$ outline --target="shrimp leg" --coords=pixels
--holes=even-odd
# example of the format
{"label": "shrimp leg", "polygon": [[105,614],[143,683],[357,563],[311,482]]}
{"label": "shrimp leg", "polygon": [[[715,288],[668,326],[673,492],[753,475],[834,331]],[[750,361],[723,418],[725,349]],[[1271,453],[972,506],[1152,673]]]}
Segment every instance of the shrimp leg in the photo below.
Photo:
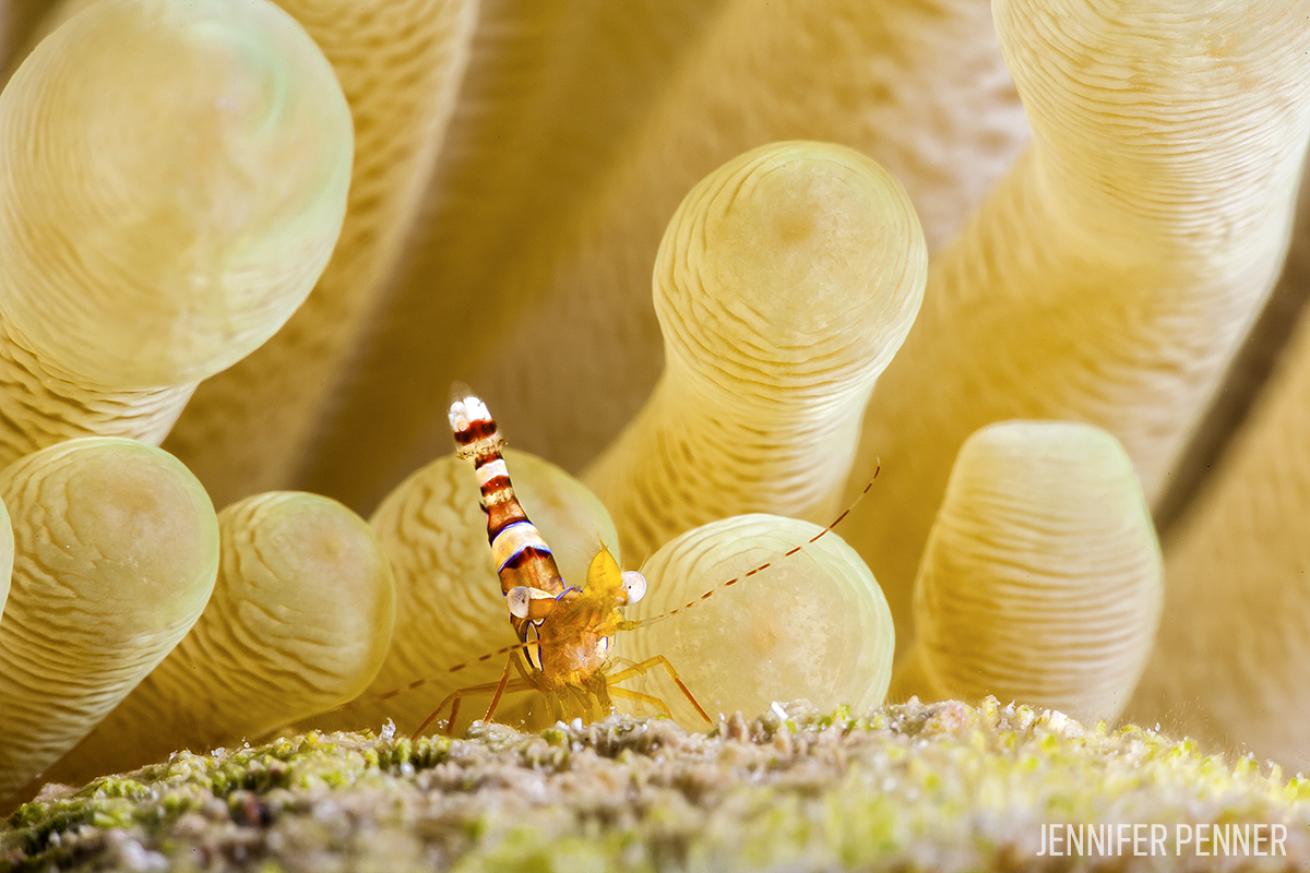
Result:
{"label": "shrimp leg", "polygon": [[665,656],[658,655],[635,664],[606,678],[612,692],[618,691],[613,686],[617,683],[638,675],[642,675],[656,667],[662,667],[702,718],[711,725],[713,721],[699,703]]}
{"label": "shrimp leg", "polygon": [[505,694],[512,694],[535,689],[534,685],[521,679],[505,681],[507,677],[503,676],[501,681],[476,685],[458,689],[447,695],[416,729],[413,735],[417,737],[437,718],[447,705],[452,705],[451,716],[448,727],[452,729],[459,709],[459,704],[463,697],[490,692],[497,696],[494,702],[499,703],[499,697]]}
{"label": "shrimp leg", "polygon": [[672,713],[667,703],[662,699],[656,696],[621,688],[613,687],[609,691],[614,697],[630,699],[655,707],[663,717],[672,719]]}

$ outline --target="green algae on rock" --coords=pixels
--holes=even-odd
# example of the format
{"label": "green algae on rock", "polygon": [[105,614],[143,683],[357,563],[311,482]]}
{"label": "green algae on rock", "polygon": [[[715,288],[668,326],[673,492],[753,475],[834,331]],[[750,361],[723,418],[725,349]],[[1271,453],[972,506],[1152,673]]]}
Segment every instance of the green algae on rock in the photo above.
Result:
{"label": "green algae on rock", "polygon": [[[1280,823],[1287,825],[1286,857],[1228,859],[1224,869],[1300,869],[1310,864],[1310,780],[1244,759],[1233,761],[1139,728],[1085,727],[1058,713],[986,700],[977,709],[957,702],[887,706],[860,718],[843,711],[821,716],[800,704],[758,718],[728,717],[710,734],[687,733],[669,721],[614,717],[586,726],[576,723],[526,735],[500,725],[475,725],[463,739],[398,737],[390,727],[379,733],[311,733],[256,747],[175,754],[165,763],[93,782],[81,791],[52,787],[13,814],[0,832],[0,869],[161,869],[294,871],[443,869],[496,870],[1020,869],[1039,862],[1044,870],[1072,869],[1087,859],[1037,857],[1043,822]],[[1162,858],[1101,858],[1108,869],[1158,868]],[[1212,858],[1162,859],[1183,869],[1211,869]]]}

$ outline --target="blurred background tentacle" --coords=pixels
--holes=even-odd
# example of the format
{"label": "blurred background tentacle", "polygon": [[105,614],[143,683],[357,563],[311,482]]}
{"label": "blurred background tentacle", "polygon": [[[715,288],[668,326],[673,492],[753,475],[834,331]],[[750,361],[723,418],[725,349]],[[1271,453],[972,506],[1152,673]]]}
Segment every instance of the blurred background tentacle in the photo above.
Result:
{"label": "blurred background tentacle", "polygon": [[1003,0],[995,4],[998,31],[1034,131],[1034,144],[988,199],[962,236],[933,260],[921,318],[875,392],[866,419],[860,458],[882,457],[885,465],[883,499],[857,519],[847,537],[879,571],[900,627],[909,628],[912,579],[955,454],[968,434],[989,422],[1011,417],[1071,419],[1100,425],[1123,443],[1152,502],[1160,498],[1185,444],[1278,275],[1286,249],[1299,176],[1310,128],[1310,68],[1303,62],[1310,38],[1298,0],[1174,5]]}
{"label": "blurred background tentacle", "polygon": [[519,444],[577,471],[635,415],[661,375],[661,337],[649,299],[650,276],[661,234],[685,192],[719,165],[759,145],[794,138],[827,140],[865,151],[901,181],[921,216],[931,246],[947,240],[1026,141],[1026,127],[992,32],[988,4],[979,0],[823,0],[611,3],[593,0],[567,4],[507,4],[508,17],[488,16],[478,28],[489,56],[473,62],[456,123],[468,127],[437,170],[447,186],[433,195],[442,210],[427,247],[399,274],[385,316],[377,321],[336,416],[324,421],[323,437],[297,486],[326,491],[365,510],[445,440],[442,412],[410,398],[441,397],[453,377],[475,383],[506,419],[521,423]]}

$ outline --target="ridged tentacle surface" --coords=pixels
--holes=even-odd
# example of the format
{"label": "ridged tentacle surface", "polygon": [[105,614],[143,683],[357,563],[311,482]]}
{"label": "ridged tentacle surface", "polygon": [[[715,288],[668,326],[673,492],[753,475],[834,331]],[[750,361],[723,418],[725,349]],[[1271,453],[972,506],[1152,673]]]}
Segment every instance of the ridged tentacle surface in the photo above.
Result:
{"label": "ridged tentacle surface", "polygon": [[158,441],[198,381],[232,364],[271,336],[307,295],[332,250],[344,210],[352,143],[349,114],[329,65],[294,21],[262,0],[177,2],[167,0],[104,0],[62,24],[31,53],[0,95],[0,316],[3,332],[0,444],[8,461],[19,451],[73,435],[104,431]]}
{"label": "ridged tentacle surface", "polygon": [[1310,34],[1301,0],[1207,0],[1201,3],[1001,0],[994,5],[1002,42],[1034,130],[1034,144],[956,242],[933,260],[923,314],[901,353],[880,382],[867,416],[860,458],[881,457],[886,467],[880,501],[853,522],[848,538],[881,573],[895,615],[905,628],[914,571],[958,448],[969,434],[989,422],[1013,417],[1083,420],[1110,430],[1126,448],[1152,501],[1160,495],[1187,436],[1276,277],[1285,246],[1301,159],[1310,129]]}
{"label": "ridged tentacle surface", "polygon": [[163,758],[178,747],[200,751],[245,740],[344,703],[359,695],[375,676],[389,647],[394,619],[394,587],[389,564],[367,522],[334,500],[301,492],[273,492],[249,497],[224,509],[218,516],[222,546],[218,580],[204,613],[185,639],[96,729],[52,769],[50,779],[77,785],[104,773],[128,770]]}
{"label": "ridged tentacle surface", "polygon": [[6,463],[60,441],[90,434],[131,438],[154,444],[162,443],[191,394],[195,385],[185,384],[170,388],[105,390],[47,369],[41,357],[5,334],[4,325],[0,322],[0,396],[5,404],[0,410],[0,463]]}
{"label": "ridged tentacle surface", "polygon": [[1304,164],[1289,248],[1279,279],[1255,322],[1243,341],[1207,409],[1193,432],[1185,451],[1171,472],[1167,489],[1155,502],[1153,508],[1163,541],[1168,541],[1175,523],[1189,505],[1202,494],[1220,459],[1250,415],[1262,392],[1273,378],[1281,357],[1290,347],[1299,319],[1310,301],[1310,185],[1305,184],[1310,163],[1310,151]]}
{"label": "ridged tentacle surface", "polygon": [[646,407],[584,477],[613,513],[628,560],[640,561],[673,536],[711,520],[749,511],[766,511],[827,521],[840,501],[869,391],[908,333],[921,302],[927,259],[920,226],[902,187],[873,161],[845,147],[811,142],[789,142],[757,148],[724,165],[694,188],[673,217],[659,252],[653,281],[655,310],[665,337],[666,371]]}
{"label": "ridged tentacle surface", "polygon": [[5,606],[10,590],[14,556],[14,538],[11,520],[7,507],[2,499],[0,499],[0,622],[3,621]]}
{"label": "ridged tentacle surface", "polygon": [[[809,543],[823,529],[806,521],[754,513],[723,519],[691,530],[664,545],[640,567],[649,584],[645,598],[625,611],[628,618],[641,620],[682,606],[680,614],[616,636],[616,655],[634,661],[664,655],[709,714],[766,711],[772,702],[805,699],[824,709],[848,703],[857,713],[882,704],[890,679],[895,637],[890,612],[875,577],[855,551],[832,531]],[[620,687],[641,689],[666,701],[681,724],[699,729],[705,725],[663,672],[656,670],[643,681],[624,682]],[[771,566],[750,576],[745,575],[765,562]],[[801,551],[785,556],[798,545]]]}
{"label": "ridged tentacle surface", "polygon": [[909,668],[898,667],[895,695],[978,700],[990,695],[1058,709],[1085,721],[1113,720],[1126,705],[1153,645],[1163,597],[1161,556],[1147,505],[1128,455],[1112,436],[1089,425],[1058,422],[1007,421],[985,427],[964,443],[926,547],[916,583],[914,611],[916,637]]}
{"label": "ridged tentacle surface", "polygon": [[1310,319],[1303,317],[1276,373],[1243,429],[1237,434],[1214,477],[1166,542],[1168,620],[1162,628],[1159,642],[1128,715],[1145,723],[1156,722],[1226,748],[1250,750],[1261,758],[1271,757],[1290,768],[1310,770],[1310,736],[1305,728],[1310,715],[1310,541],[1304,525],[1310,510],[1310,422],[1305,399],[1310,396]]}
{"label": "ridged tentacle surface", "polygon": [[331,62],[347,98],[354,121],[356,150],[345,223],[331,260],[311,296],[278,334],[250,357],[200,386],[167,445],[196,471],[220,504],[269,488],[288,487],[310,444],[315,424],[328,411],[353,346],[378,299],[421,204],[443,137],[467,59],[478,0],[277,0],[307,30]]}
{"label": "ridged tentacle surface", "polygon": [[[571,38],[581,25],[564,26],[557,48],[574,59],[571,77],[533,77],[555,85],[540,111],[500,103],[469,108],[473,120],[489,123],[474,111],[520,113],[501,143],[460,152],[461,193],[446,201],[448,221],[431,257],[402,276],[390,311],[364,358],[367,378],[351,388],[305,484],[366,503],[425,457],[446,427],[438,411],[405,401],[408,396],[441,396],[454,377],[480,386],[507,419],[524,423],[517,443],[579,470],[629,422],[659,378],[661,337],[647,300],[650,270],[661,235],[685,192],[723,163],[763,143],[799,137],[837,141],[872,155],[906,185],[934,243],[946,240],[1020,149],[1025,125],[996,47],[986,0],[838,0],[661,2],[591,3],[598,22],[580,47]],[[504,63],[517,73],[521,56],[509,52]],[[377,385],[405,385],[406,391],[378,391]],[[355,461],[362,445],[370,462]]]}
{"label": "ridged tentacle surface", "polygon": [[12,589],[0,623],[0,806],[4,808],[15,792],[77,743],[167,655],[195,623],[212,591],[219,562],[218,526],[212,505],[200,483],[180,462],[160,449],[126,439],[90,437],[64,442],[20,459],[0,473],[0,495],[9,508],[15,538]]}
{"label": "ridged tentacle surface", "polygon": [[[506,663],[502,656],[451,674],[447,668],[517,641],[487,541],[485,517],[479,508],[479,485],[471,464],[450,454],[415,472],[384,501],[370,521],[395,573],[397,599],[396,624],[391,648],[371,688],[345,711],[329,716],[321,723],[344,727],[376,727],[390,717],[403,729],[412,731],[445,695],[457,688],[498,680]],[[582,584],[588,564],[604,542],[617,555],[617,535],[602,505],[583,485],[555,466],[528,454],[510,450],[504,454],[520,500],[550,547],[567,583]],[[375,695],[406,687],[420,678],[428,680],[422,687],[383,702]],[[478,712],[490,702],[486,698],[469,701],[470,712]],[[502,712],[509,714],[521,699],[508,698]]]}

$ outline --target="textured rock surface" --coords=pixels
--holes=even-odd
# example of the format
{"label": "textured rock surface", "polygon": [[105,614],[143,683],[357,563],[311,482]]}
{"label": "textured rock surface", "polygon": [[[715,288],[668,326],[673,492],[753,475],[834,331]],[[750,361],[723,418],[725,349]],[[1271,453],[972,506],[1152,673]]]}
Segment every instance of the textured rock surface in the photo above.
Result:
{"label": "textured rock surface", "polygon": [[[1037,859],[1042,822],[1286,823],[1288,856],[1268,865],[1232,863],[1222,869],[1304,869],[1310,862],[1310,782],[1260,768],[1251,758],[1232,762],[1145,730],[1086,728],[1060,714],[986,702],[978,710],[955,702],[890,707],[862,717],[816,716],[797,706],[751,721],[735,715],[710,735],[686,733],[669,722],[613,718],[585,727],[557,726],[532,736],[498,726],[477,728],[464,739],[406,739],[368,734],[314,734],[204,755],[180,752],[166,763],[92,783],[79,793],[52,788],[0,827],[0,865],[35,871],[57,862],[70,870],[155,869],[305,871],[456,869],[463,871],[594,870],[1016,870],[1039,864],[1047,871],[1082,869],[1071,858]],[[1111,859],[1104,870],[1159,870],[1161,858]],[[1213,870],[1215,858],[1181,858],[1176,869]]]}

